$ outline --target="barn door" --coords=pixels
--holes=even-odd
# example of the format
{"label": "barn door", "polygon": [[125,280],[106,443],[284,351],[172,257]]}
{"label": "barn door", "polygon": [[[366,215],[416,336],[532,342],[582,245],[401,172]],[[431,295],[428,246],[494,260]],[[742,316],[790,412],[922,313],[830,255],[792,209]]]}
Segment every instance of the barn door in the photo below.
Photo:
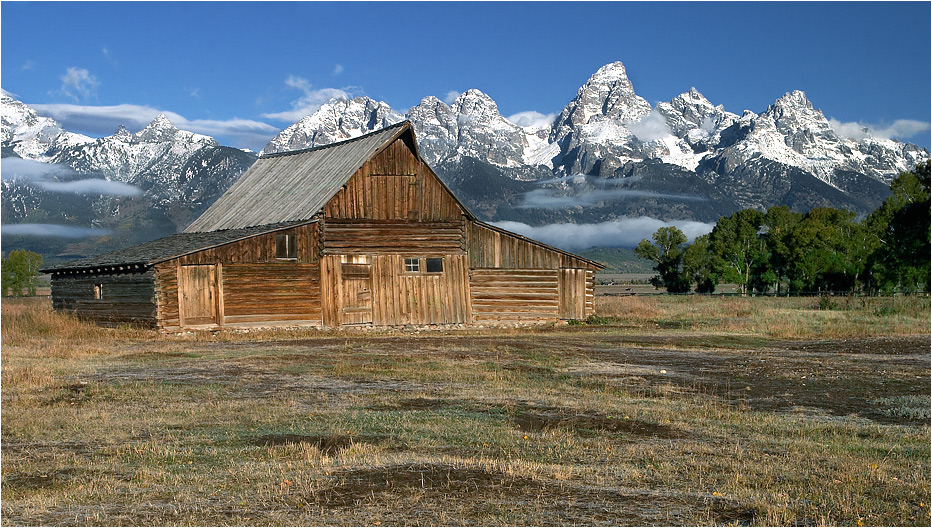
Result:
{"label": "barn door", "polygon": [[342,324],[364,324],[373,322],[372,307],[371,274],[371,263],[341,263],[342,289]]}
{"label": "barn door", "polygon": [[566,268],[560,270],[559,291],[560,306],[559,311],[559,318],[567,320],[569,319],[584,320],[586,317],[585,310],[586,288],[586,269],[572,269]]}
{"label": "barn door", "polygon": [[187,265],[179,267],[179,275],[178,279],[181,326],[204,325],[215,325],[219,323],[218,288],[217,265]]}

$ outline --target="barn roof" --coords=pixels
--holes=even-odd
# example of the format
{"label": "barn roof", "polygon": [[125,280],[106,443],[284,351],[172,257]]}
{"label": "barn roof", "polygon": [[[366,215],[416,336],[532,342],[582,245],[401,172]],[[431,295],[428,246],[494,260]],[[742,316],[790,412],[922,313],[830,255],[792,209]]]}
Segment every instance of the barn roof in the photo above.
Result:
{"label": "barn roof", "polygon": [[223,245],[243,239],[308,223],[307,221],[300,221],[274,224],[240,229],[233,229],[208,232],[182,233],[162,238],[127,248],[41,269],[45,273],[90,270],[103,270],[121,266],[126,268],[139,267],[146,267],[202,250]]}
{"label": "barn roof", "polygon": [[197,232],[242,228],[273,223],[310,219],[330,200],[364,163],[404,134],[411,134],[409,144],[419,158],[410,122],[405,121],[353,139],[308,149],[263,155],[213,204],[184,231]]}

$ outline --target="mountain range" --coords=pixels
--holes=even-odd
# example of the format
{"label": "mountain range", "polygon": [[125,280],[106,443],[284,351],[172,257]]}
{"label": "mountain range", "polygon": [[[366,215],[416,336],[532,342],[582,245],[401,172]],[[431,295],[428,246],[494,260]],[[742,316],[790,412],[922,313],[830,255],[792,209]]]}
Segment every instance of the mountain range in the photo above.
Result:
{"label": "mountain range", "polygon": [[[602,66],[580,89],[559,115],[504,118],[492,98],[476,89],[466,91],[449,104],[429,96],[404,114],[368,97],[332,100],[272,138],[261,153],[273,153],[322,145],[361,135],[407,119],[413,124],[422,156],[470,209],[483,220],[519,222],[533,226],[564,223],[595,224],[634,217],[648,217],[664,221],[712,222],[741,208],[786,205],[799,212],[822,206],[850,209],[864,215],[882,203],[892,178],[930,156],[927,150],[891,139],[872,137],[866,129],[854,139],[840,135],[800,90],[787,93],[759,114],[746,110],[740,116],[710,102],[694,88],[654,107],[636,93],[621,62]],[[213,138],[176,129],[163,114],[136,134],[121,127],[111,136],[95,139],[70,132],[4,93],[2,97],[2,212],[4,247],[34,245],[53,259],[98,252],[174,233],[185,227],[253,163],[257,154],[219,145]],[[99,229],[104,237],[42,240],[7,229],[12,224],[50,224]]]}

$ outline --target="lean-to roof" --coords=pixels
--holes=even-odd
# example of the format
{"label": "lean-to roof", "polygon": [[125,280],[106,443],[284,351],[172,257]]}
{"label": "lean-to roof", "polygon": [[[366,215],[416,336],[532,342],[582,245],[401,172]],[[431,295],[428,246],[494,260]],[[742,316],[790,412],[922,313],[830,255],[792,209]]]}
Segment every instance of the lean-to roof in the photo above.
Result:
{"label": "lean-to roof", "polygon": [[42,269],[43,273],[90,270],[104,270],[119,266],[130,267],[137,266],[146,267],[202,250],[219,246],[258,235],[289,228],[310,222],[304,221],[273,224],[248,228],[223,230],[208,232],[182,233],[162,238],[127,248]]}

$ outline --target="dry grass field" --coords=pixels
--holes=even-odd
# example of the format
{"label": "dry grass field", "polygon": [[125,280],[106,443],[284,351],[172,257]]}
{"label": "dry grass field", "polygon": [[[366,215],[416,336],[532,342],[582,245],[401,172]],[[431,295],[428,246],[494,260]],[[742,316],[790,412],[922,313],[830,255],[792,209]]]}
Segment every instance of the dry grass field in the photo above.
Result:
{"label": "dry grass field", "polygon": [[928,298],[777,299],[694,297],[599,297],[591,323],[524,328],[364,331],[289,330],[168,335],[134,328],[103,328],[50,312],[47,299],[3,300],[2,318],[2,525],[879,525],[924,526],[930,525],[930,307]]}

